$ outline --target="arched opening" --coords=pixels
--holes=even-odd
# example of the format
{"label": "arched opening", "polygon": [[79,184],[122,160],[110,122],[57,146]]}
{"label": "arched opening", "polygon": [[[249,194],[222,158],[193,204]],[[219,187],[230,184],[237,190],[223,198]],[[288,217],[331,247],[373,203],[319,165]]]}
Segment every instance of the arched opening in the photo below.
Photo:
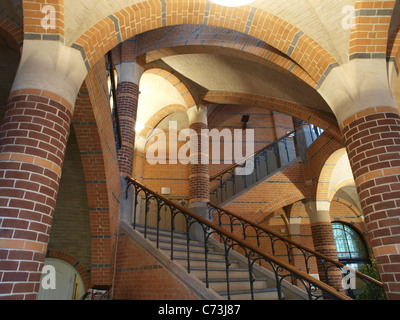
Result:
{"label": "arched opening", "polygon": [[44,266],[45,270],[49,270],[42,274],[42,278],[40,283],[40,287],[38,296],[38,300],[79,300],[84,295],[85,291],[84,283],[79,273],[71,264],[56,258],[46,258]]}
{"label": "arched opening", "polygon": [[338,257],[340,262],[356,270],[359,270],[361,266],[370,262],[367,247],[362,237],[357,230],[349,225],[342,222],[333,222],[332,225],[335,242],[337,250]]}

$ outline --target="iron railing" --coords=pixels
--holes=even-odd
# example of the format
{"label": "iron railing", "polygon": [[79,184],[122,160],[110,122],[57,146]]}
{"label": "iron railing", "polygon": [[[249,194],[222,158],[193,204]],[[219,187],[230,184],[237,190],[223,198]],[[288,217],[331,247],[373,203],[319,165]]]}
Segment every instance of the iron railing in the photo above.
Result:
{"label": "iron railing", "polygon": [[[314,125],[309,124],[303,133],[303,137],[298,142],[298,133],[295,129],[276,141],[270,144],[238,163],[231,166],[216,174],[210,178],[210,198],[212,203],[221,204],[252,185],[263,179],[270,174],[281,168],[285,165],[291,162],[301,155],[301,149],[305,150],[320,136],[323,131]],[[245,167],[249,163],[254,168],[250,174],[237,174],[237,169]],[[297,147],[299,143],[306,144],[301,148]]]}
{"label": "iron railing", "polygon": [[[132,225],[136,230],[140,213],[144,230],[143,234],[146,239],[149,226],[156,227],[156,247],[160,249],[160,235],[161,225],[169,234],[170,258],[174,261],[174,240],[178,228],[176,222],[180,216],[183,223],[180,228],[186,236],[186,254],[187,272],[191,273],[191,264],[190,243],[194,240],[193,233],[195,229],[200,230],[201,237],[199,240],[203,245],[205,276],[205,284],[208,289],[211,282],[208,275],[209,269],[209,259],[208,255],[212,244],[212,238],[219,240],[224,250],[226,281],[227,294],[230,300],[230,283],[229,278],[231,270],[229,256],[232,251],[240,251],[246,259],[249,278],[251,296],[254,300],[254,291],[253,284],[255,280],[254,269],[255,264],[267,265],[274,275],[278,299],[284,299],[283,290],[283,284],[286,279],[296,280],[297,286],[304,290],[309,300],[327,299],[338,300],[350,300],[350,298],[324,283],[304,272],[264,251],[260,248],[217,225],[158,194],[132,178],[127,177],[127,198],[130,186],[133,188],[134,202]],[[142,211],[138,208],[143,204]],[[166,224],[170,225],[165,229]]]}
{"label": "iron railing", "polygon": [[[210,178],[210,187],[211,185],[210,198],[213,203],[220,204],[224,202],[240,192],[264,178],[271,173],[277,170],[286,164],[297,158],[298,154],[295,141],[295,131],[291,131],[290,133],[278,140],[270,144],[244,160],[227,168],[219,173]],[[245,166],[254,168],[253,169],[250,174],[238,174],[237,169],[245,167]]]}
{"label": "iron railing", "polygon": [[[288,261],[288,263],[294,265],[296,260],[297,264],[301,264],[305,266],[305,272],[310,275],[311,265],[319,265],[322,270],[319,271],[320,275],[320,279],[326,279],[326,284],[331,285],[330,280],[331,279],[330,272],[337,270],[344,276],[348,276],[349,272],[352,272],[353,276],[357,279],[359,290],[362,283],[366,287],[372,300],[376,300],[381,296],[383,287],[382,283],[374,279],[355,270],[351,270],[344,265],[302,245],[284,237],[274,232],[256,224],[247,219],[211,203],[208,203],[209,211],[209,219],[213,221],[220,227],[227,228],[229,232],[241,237],[244,240],[251,240],[256,246],[264,252],[266,251],[272,254]],[[357,298],[358,293],[349,285],[345,293],[353,299]]]}

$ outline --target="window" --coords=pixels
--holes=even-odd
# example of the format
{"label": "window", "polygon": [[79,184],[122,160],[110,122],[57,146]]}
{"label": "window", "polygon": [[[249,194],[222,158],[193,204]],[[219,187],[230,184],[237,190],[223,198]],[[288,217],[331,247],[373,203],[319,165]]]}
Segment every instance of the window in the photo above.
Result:
{"label": "window", "polygon": [[332,223],[333,232],[337,250],[339,261],[344,264],[356,270],[362,265],[370,262],[366,246],[361,236],[358,232],[348,225],[343,223],[337,222]]}

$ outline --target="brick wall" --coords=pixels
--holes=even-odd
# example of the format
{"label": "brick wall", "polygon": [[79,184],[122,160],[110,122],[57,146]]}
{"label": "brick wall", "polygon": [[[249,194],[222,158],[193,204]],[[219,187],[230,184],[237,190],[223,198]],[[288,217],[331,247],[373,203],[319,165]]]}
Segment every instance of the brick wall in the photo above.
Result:
{"label": "brick wall", "polygon": [[114,299],[151,300],[197,300],[198,298],[187,288],[176,279],[155,259],[139,246],[121,230],[120,231],[118,242],[118,257],[116,267],[114,287]]}
{"label": "brick wall", "polygon": [[75,114],[73,121],[79,147],[85,179],[90,221],[91,263],[91,278],[92,284],[111,284],[112,268],[116,245],[116,236],[119,220],[119,201],[121,190],[117,157],[108,95],[106,73],[104,59],[102,59],[89,73],[82,87],[77,99]]}
{"label": "brick wall", "polygon": [[53,250],[63,252],[77,259],[86,270],[90,272],[91,264],[90,227],[89,214],[84,173],[82,167],[79,149],[74,130],[71,130],[71,134],[68,142],[61,181],[55,209],[53,221],[50,233],[50,238],[48,246],[48,250]]}

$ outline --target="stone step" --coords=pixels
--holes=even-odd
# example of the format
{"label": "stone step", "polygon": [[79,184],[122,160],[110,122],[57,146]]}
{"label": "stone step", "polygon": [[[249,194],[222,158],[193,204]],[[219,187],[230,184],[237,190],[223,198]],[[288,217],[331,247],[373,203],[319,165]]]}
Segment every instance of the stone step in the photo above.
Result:
{"label": "stone step", "polygon": [[[230,293],[230,298],[227,291],[223,291],[217,292],[218,294],[222,296],[223,299],[228,300],[228,299],[233,300],[252,300],[251,292],[248,290],[231,290]],[[278,294],[277,289],[273,288],[269,288],[271,289],[258,289],[253,291],[254,299],[255,300],[278,300]]]}
{"label": "stone step", "polygon": [[[250,284],[249,277],[245,278],[234,278],[230,277],[229,286],[230,290],[240,291],[250,290]],[[217,292],[223,292],[227,289],[227,285],[226,278],[209,278],[209,287]],[[263,289],[267,289],[267,283],[266,279],[260,279],[255,279],[253,283],[253,290]],[[205,278],[200,279],[204,282],[206,282]]]}
{"label": "stone step", "polygon": [[[224,299],[228,299],[226,279],[226,270],[225,253],[216,251],[214,247],[209,244],[208,249],[209,249],[207,263],[209,287],[219,294]],[[251,300],[249,276],[249,270],[240,266],[239,262],[235,260],[231,260],[229,270],[229,287],[231,300]],[[206,278],[204,244],[192,238],[189,243],[190,263],[190,274],[198,278],[205,284]],[[174,234],[173,244],[174,254],[173,260],[183,266],[187,269],[187,236],[185,232],[177,231]],[[254,300],[278,300],[276,288],[268,288],[267,280],[264,278],[256,278],[253,284]],[[163,250],[170,258],[171,255],[171,235],[170,230],[164,229],[159,229],[159,249]],[[156,243],[157,239],[157,232],[155,227],[148,227],[146,233],[147,239]],[[144,227],[138,224],[135,229],[144,235]]]}
{"label": "stone step", "polygon": [[[198,246],[194,247],[189,247],[189,253],[191,258],[201,258],[205,259],[205,254],[204,249]],[[176,257],[187,257],[187,247],[181,247],[177,248],[174,246],[173,256]],[[221,252],[208,251],[207,255],[208,259],[225,259],[225,254]],[[170,255],[171,250],[170,246],[165,246],[163,245],[159,248],[167,252],[168,252],[169,257]]]}
{"label": "stone step", "polygon": [[[226,264],[225,259],[221,259],[209,258],[208,260],[207,258],[207,263],[208,269],[213,268],[225,268]],[[192,267],[204,267],[205,269],[205,262],[204,257],[200,258],[192,257],[190,257],[190,266],[192,271]],[[182,265],[183,265],[186,269],[188,265],[186,256],[178,256],[173,259]],[[234,269],[239,267],[239,265],[237,261],[231,261],[231,265],[230,268]]]}
{"label": "stone step", "polygon": [[[226,271],[225,266],[221,266],[223,267],[209,267],[208,270],[208,278],[211,279],[226,279]],[[238,267],[229,271],[229,275],[230,279],[239,278],[245,278],[249,276],[249,273],[247,269]],[[194,275],[200,279],[205,279],[206,277],[206,273],[204,265],[202,266],[191,266],[191,270],[190,273]]]}

